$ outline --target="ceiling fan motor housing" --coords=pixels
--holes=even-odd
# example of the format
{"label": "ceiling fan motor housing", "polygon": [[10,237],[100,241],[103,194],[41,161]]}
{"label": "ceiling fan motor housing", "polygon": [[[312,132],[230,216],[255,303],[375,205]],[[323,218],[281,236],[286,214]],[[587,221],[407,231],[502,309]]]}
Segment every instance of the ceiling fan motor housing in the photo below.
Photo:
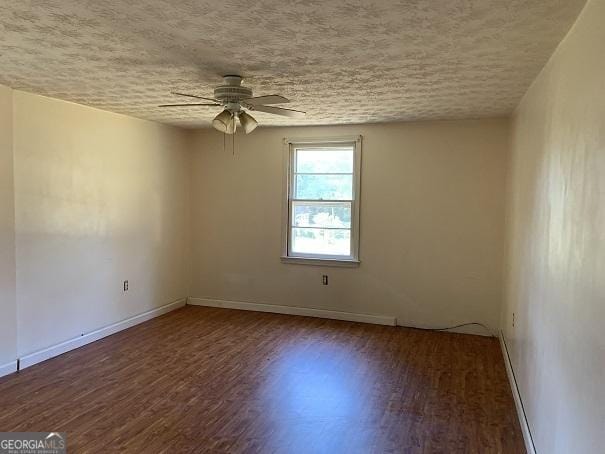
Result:
{"label": "ceiling fan motor housing", "polygon": [[241,100],[252,97],[252,91],[250,88],[241,86],[242,79],[240,76],[228,75],[224,77],[224,84],[215,88],[214,93],[214,98],[220,101],[224,104],[233,103],[237,103]]}

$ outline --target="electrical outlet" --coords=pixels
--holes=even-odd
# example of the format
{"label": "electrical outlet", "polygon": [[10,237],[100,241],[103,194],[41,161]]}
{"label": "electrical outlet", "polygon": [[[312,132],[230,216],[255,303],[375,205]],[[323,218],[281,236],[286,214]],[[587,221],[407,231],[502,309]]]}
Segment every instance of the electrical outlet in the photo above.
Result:
{"label": "electrical outlet", "polygon": [[328,275],[322,275],[322,284],[324,285],[328,285]]}
{"label": "electrical outlet", "polygon": [[127,280],[126,279],[123,283],[123,291],[125,292],[129,290],[129,281]]}
{"label": "electrical outlet", "polygon": [[512,326],[514,329],[515,325],[515,314],[513,311],[512,316]]}

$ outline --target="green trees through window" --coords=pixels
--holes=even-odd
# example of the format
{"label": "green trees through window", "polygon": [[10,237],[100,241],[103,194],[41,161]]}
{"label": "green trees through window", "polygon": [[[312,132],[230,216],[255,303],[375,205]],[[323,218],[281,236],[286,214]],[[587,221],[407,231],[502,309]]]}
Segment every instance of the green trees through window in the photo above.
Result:
{"label": "green trees through window", "polygon": [[295,254],[329,256],[351,256],[351,225],[354,196],[354,147],[340,145],[335,147],[295,148],[292,161],[290,205],[290,229],[291,251]]}

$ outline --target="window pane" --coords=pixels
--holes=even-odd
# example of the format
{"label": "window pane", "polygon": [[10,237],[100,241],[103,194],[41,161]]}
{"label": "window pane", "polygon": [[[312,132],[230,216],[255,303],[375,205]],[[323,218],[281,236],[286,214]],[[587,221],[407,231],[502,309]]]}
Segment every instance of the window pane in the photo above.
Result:
{"label": "window pane", "polygon": [[296,149],[296,168],[295,172],[302,173],[353,173],[353,147],[346,147],[344,148],[329,148],[325,149],[317,148],[302,148]]}
{"label": "window pane", "polygon": [[329,200],[352,200],[352,195],[353,175],[296,175],[294,197],[296,199]]}
{"label": "window pane", "polygon": [[301,227],[316,227],[347,228],[351,228],[351,203],[320,203],[298,202],[293,202],[292,209],[292,222],[294,226]]}
{"label": "window pane", "polygon": [[346,229],[328,229],[296,228],[292,228],[292,252],[296,253],[311,254],[350,256],[351,252],[350,247],[350,230]]}

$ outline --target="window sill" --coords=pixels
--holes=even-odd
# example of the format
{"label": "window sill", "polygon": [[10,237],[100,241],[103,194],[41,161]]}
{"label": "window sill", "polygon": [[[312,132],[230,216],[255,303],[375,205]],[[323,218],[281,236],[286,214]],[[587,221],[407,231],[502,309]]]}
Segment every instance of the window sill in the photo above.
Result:
{"label": "window sill", "polygon": [[305,265],[323,266],[338,267],[347,267],[352,268],[360,266],[360,260],[351,260],[329,259],[308,258],[302,257],[295,257],[281,256],[281,262],[283,263]]}

